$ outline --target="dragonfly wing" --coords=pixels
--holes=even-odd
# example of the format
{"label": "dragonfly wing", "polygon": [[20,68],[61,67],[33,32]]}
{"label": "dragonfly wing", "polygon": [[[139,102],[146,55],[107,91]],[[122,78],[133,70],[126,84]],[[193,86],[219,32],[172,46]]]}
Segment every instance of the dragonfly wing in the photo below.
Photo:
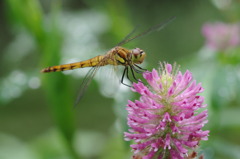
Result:
{"label": "dragonfly wing", "polygon": [[74,105],[76,106],[82,98],[87,88],[91,82],[98,69],[97,67],[94,67],[90,69],[87,74],[84,78],[84,79],[80,87],[80,91],[79,92],[76,100]]}
{"label": "dragonfly wing", "polygon": [[160,23],[156,25],[155,25],[139,34],[135,35],[137,36],[130,37],[135,31],[135,29],[129,34],[124,38],[124,40],[119,43],[118,46],[125,44],[137,38],[139,38],[148,34],[152,33],[154,31],[158,31],[162,30],[165,26],[175,19],[177,17],[172,17],[168,19],[167,20]]}
{"label": "dragonfly wing", "polygon": [[139,26],[136,26],[129,34],[125,36],[123,40],[116,45],[117,46],[119,46],[125,43],[125,41],[126,41],[135,33]]}
{"label": "dragonfly wing", "polygon": [[96,66],[91,68],[88,72],[87,74],[84,78],[82,84],[81,82],[80,90],[78,94],[77,98],[74,105],[75,106],[79,103],[87,89],[93,78],[96,74],[100,67],[104,64],[107,59],[108,61],[109,56],[106,55]]}
{"label": "dragonfly wing", "polygon": [[109,97],[113,97],[117,91],[120,84],[117,74],[117,72],[113,69],[117,66],[107,65],[109,66],[105,66],[104,69],[99,70],[95,78],[98,81],[99,85],[99,90],[102,95],[109,98]]}

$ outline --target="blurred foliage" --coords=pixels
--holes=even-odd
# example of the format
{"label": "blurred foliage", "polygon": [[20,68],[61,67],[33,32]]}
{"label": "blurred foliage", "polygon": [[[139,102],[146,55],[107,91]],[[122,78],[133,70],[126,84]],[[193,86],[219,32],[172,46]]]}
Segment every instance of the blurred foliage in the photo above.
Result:
{"label": "blurred foliage", "polygon": [[[205,154],[205,158],[240,158],[240,141],[238,137],[240,133],[240,100],[239,96],[240,92],[239,46],[231,50],[212,51],[204,45],[204,38],[201,34],[201,27],[208,22],[221,21],[225,23],[239,23],[240,7],[238,0],[176,1],[144,1],[106,0],[100,1],[86,0],[78,1],[54,0],[50,1],[42,0],[6,0],[0,2],[0,14],[1,26],[0,47],[1,51],[0,58],[1,67],[0,72],[0,159],[32,159],[37,158],[41,159],[64,158],[101,158],[105,159],[109,158],[131,158],[130,143],[123,140],[123,132],[127,130],[125,105],[128,99],[135,99],[135,95],[127,88],[120,86],[114,95],[108,96],[104,88],[112,90],[107,80],[101,82],[97,76],[92,82],[78,107],[73,108],[75,98],[82,80],[88,69],[75,70],[64,73],[40,74],[41,68],[59,64],[82,60],[101,54],[121,41],[134,27],[139,26],[137,31],[139,32],[172,16],[177,16],[176,20],[160,31],[134,41],[124,46],[130,48],[139,47],[146,51],[147,58],[143,66],[150,70],[158,67],[159,61],[167,61],[171,63],[175,61],[181,65],[181,70],[189,69],[205,89],[204,94],[209,111],[209,123],[205,129],[210,129],[211,133],[208,141],[203,142],[199,151]],[[99,75],[104,74],[104,70]]]}

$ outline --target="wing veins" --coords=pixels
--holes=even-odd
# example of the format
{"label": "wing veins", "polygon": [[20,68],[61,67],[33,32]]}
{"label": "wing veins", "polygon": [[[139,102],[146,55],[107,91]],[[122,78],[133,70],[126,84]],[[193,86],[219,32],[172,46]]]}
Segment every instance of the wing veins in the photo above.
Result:
{"label": "wing veins", "polygon": [[80,90],[78,94],[77,98],[74,105],[76,107],[77,104],[79,103],[87,89],[89,85],[93,79],[93,78],[99,69],[99,68],[103,66],[102,65],[109,57],[109,55],[107,55],[98,63],[99,64],[95,66],[90,69],[87,74],[84,78],[82,84],[81,82]]}
{"label": "wing veins", "polygon": [[158,24],[153,26],[139,34],[135,35],[137,36],[131,37],[130,36],[135,32],[136,28],[129,34],[124,38],[124,40],[119,43],[118,46],[125,44],[135,39],[146,35],[151,33],[156,30],[158,31],[162,30],[165,26],[175,19],[177,17],[173,16],[175,17],[172,17],[168,19],[167,20],[162,22]]}
{"label": "wing veins", "polygon": [[125,43],[125,40],[126,42],[129,38],[130,40],[130,38],[136,31],[138,27],[137,25],[129,34],[125,36],[123,40],[116,45],[117,46],[119,46]]}

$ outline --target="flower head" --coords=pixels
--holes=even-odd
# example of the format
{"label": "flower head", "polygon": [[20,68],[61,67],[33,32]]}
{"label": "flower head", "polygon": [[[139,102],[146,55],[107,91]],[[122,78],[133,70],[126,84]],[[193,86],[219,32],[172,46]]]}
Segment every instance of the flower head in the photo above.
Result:
{"label": "flower head", "polygon": [[225,50],[231,48],[233,48],[240,45],[240,25],[238,24],[227,24],[219,22],[217,23],[208,23],[203,26],[202,31],[202,32],[206,39],[206,45],[211,48],[217,50]]}
{"label": "flower head", "polygon": [[185,157],[190,150],[194,148],[198,145],[200,140],[207,140],[207,138],[209,131],[203,131],[202,128],[207,122],[207,112],[206,110],[199,113],[195,112],[200,108],[207,106],[203,104],[204,100],[202,96],[196,95],[203,91],[201,84],[197,84],[195,80],[194,81],[192,75],[188,70],[183,74],[179,71],[176,66],[173,69],[171,64],[164,64],[159,72],[154,69],[150,72],[145,72],[143,75],[150,86],[148,87],[141,82],[135,83],[132,90],[139,93],[141,95],[140,100],[136,100],[135,102],[129,101],[127,106],[128,116],[128,124],[130,128],[129,132],[125,132],[125,140],[133,140],[137,143],[132,145],[131,146],[134,152],[133,158],[141,158],[145,159],[158,158],[158,159],[165,158],[180,159]]}

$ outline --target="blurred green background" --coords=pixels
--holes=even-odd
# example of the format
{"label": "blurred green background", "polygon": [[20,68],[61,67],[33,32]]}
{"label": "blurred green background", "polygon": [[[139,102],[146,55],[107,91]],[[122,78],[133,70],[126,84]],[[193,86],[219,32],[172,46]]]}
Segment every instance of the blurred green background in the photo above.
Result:
{"label": "blurred green background", "polygon": [[240,73],[239,60],[240,55],[239,45],[228,51],[224,50],[212,51],[205,46],[205,39],[201,31],[204,24],[210,22],[239,23],[240,15],[240,0],[182,0],[162,1],[150,0],[146,1],[106,0],[99,1],[89,0],[8,0],[0,2],[0,128],[0,159],[74,159],[78,158],[91,159],[117,159],[130,158],[131,154],[129,147],[130,143],[123,140],[123,132],[127,131],[125,106],[128,99],[133,100],[137,98],[128,88],[120,86],[116,89],[110,83],[107,76],[104,83],[101,76],[108,68],[102,69],[90,85],[84,97],[76,108],[72,108],[81,83],[89,68],[70,71],[63,73],[40,74],[40,70],[45,67],[84,60],[102,54],[122,40],[137,25],[139,32],[172,16],[177,16],[175,20],[162,30],[133,41],[123,47],[132,48],[139,47],[147,53],[147,58],[142,66],[150,70],[159,66],[159,62],[166,61],[170,63],[176,62],[181,65],[182,72],[188,69],[193,73],[198,82],[202,83],[205,90],[203,94],[209,111],[209,122],[203,130],[211,130],[209,140],[202,142],[198,152],[204,154],[205,158],[232,159],[240,158]]}

